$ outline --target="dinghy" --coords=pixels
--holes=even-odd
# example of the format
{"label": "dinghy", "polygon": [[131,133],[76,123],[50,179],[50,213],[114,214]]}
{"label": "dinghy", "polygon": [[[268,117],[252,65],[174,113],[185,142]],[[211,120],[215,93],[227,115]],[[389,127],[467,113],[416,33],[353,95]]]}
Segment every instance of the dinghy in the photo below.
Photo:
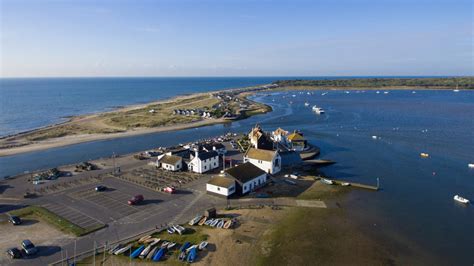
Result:
{"label": "dinghy", "polygon": [[132,245],[127,245],[127,246],[120,249],[114,252],[114,255],[118,255],[122,254],[127,251],[130,250],[130,247],[131,249]]}
{"label": "dinghy", "polygon": [[468,165],[469,168],[474,168],[474,163],[471,163],[469,164]]}
{"label": "dinghy", "polygon": [[199,250],[203,250],[208,244],[208,242],[207,241],[203,241],[199,244],[198,248]]}
{"label": "dinghy", "polygon": [[180,247],[179,251],[181,252],[186,251],[187,248],[191,245],[190,242],[186,242]]}
{"label": "dinghy", "polygon": [[423,158],[428,158],[429,156],[429,154],[427,153],[420,153],[420,156]]}
{"label": "dinghy", "polygon": [[171,242],[167,245],[167,249],[169,249],[173,248],[176,244],[176,242]]}
{"label": "dinghy", "polygon": [[164,241],[161,246],[161,248],[166,248],[170,242],[166,241]]}
{"label": "dinghy", "polygon": [[145,241],[150,238],[151,238],[151,235],[146,235],[148,236],[145,236],[139,239],[138,242],[139,243],[141,243]]}
{"label": "dinghy", "polygon": [[220,220],[216,227],[218,228],[222,228],[224,225],[224,220]]}
{"label": "dinghy", "polygon": [[164,254],[166,249],[164,248],[160,248],[160,250],[154,255],[152,260],[155,261],[159,261]]}
{"label": "dinghy", "polygon": [[111,254],[113,254],[120,249],[124,247],[124,245],[122,244],[119,244],[115,245],[110,248],[108,253]]}
{"label": "dinghy", "polygon": [[158,249],[158,247],[154,247],[149,253],[146,258],[147,259],[152,259],[154,255]]}
{"label": "dinghy", "polygon": [[350,186],[350,183],[346,182],[342,182],[341,185],[342,186]]}
{"label": "dinghy", "polygon": [[199,222],[198,225],[201,226],[206,222],[207,218],[207,217],[204,216]]}
{"label": "dinghy", "polygon": [[149,245],[140,253],[139,257],[140,259],[144,259],[150,251],[153,246],[151,244]]}
{"label": "dinghy", "polygon": [[210,225],[212,227],[214,227],[219,223],[219,219],[215,219]]}
{"label": "dinghy", "polygon": [[168,227],[167,230],[168,233],[171,234],[175,233],[175,231],[172,227]]}
{"label": "dinghy", "polygon": [[454,200],[464,204],[468,204],[470,202],[469,200],[458,195],[455,195],[454,198]]}
{"label": "dinghy", "polygon": [[229,229],[230,228],[232,224],[232,220],[227,220],[229,221],[226,221],[223,227],[225,229]]}
{"label": "dinghy", "polygon": [[326,184],[331,185],[333,184],[333,181],[328,179],[322,178],[321,177],[321,182]]}
{"label": "dinghy", "polygon": [[179,225],[175,225],[174,224],[173,229],[181,235],[185,232],[185,228]]}
{"label": "dinghy", "polygon": [[206,225],[210,225],[214,220],[215,219],[211,219],[207,220],[204,224]]}
{"label": "dinghy", "polygon": [[298,176],[294,174],[291,174],[289,177],[293,179],[298,179]]}
{"label": "dinghy", "polygon": [[141,245],[140,247],[135,250],[130,254],[130,258],[137,258],[140,254],[145,248],[145,245]]}
{"label": "dinghy", "polygon": [[184,251],[182,251],[178,257],[178,258],[180,261],[184,261],[186,258],[186,252]]}
{"label": "dinghy", "polygon": [[195,246],[194,248],[190,250],[188,255],[187,258],[187,262],[190,263],[194,262],[195,258],[196,260],[197,254],[197,250]]}
{"label": "dinghy", "polygon": [[201,219],[203,217],[200,215],[198,215],[191,220],[190,221],[188,224],[191,226],[193,226],[198,223]]}

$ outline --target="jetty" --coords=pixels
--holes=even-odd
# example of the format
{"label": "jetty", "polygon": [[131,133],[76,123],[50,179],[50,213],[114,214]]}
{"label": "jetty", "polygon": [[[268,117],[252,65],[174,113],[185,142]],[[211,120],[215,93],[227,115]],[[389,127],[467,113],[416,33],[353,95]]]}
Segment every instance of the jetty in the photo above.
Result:
{"label": "jetty", "polygon": [[[329,179],[334,183],[332,184],[342,186],[343,183],[347,183],[349,184],[348,186],[374,191],[378,191],[380,188],[379,184],[379,179],[377,178],[377,186],[364,184],[359,183],[341,180]],[[316,179],[319,180],[322,178],[320,177]]]}

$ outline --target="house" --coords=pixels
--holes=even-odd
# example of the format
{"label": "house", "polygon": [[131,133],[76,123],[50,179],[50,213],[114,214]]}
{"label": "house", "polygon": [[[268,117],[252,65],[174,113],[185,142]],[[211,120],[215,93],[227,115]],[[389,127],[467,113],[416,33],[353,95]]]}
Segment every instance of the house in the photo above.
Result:
{"label": "house", "polygon": [[307,142],[306,140],[301,133],[295,131],[292,133],[287,137],[290,148],[296,151],[301,151],[305,149]]}
{"label": "house", "polygon": [[234,179],[236,183],[236,193],[242,195],[250,192],[256,189],[265,185],[267,180],[267,176],[266,172],[257,167],[251,163],[249,162],[237,166],[226,170],[225,173],[226,177]]}
{"label": "house", "polygon": [[216,151],[202,152],[198,151],[200,150],[196,150],[194,155],[191,159],[187,166],[189,170],[198,173],[204,173],[213,169],[215,169],[219,167],[219,155]]}
{"label": "house", "polygon": [[264,171],[270,174],[275,174],[281,171],[281,157],[278,151],[266,150],[261,149],[249,148],[244,155],[244,162],[249,162],[253,164]]}
{"label": "house", "polygon": [[233,194],[235,193],[236,189],[235,179],[223,176],[216,176],[207,182],[206,186],[206,190],[208,194],[214,195],[227,198]]}
{"label": "house", "polygon": [[162,168],[171,171],[178,171],[182,169],[183,162],[181,157],[174,155],[164,155],[159,159],[159,163],[160,163]]}
{"label": "house", "polygon": [[266,133],[263,131],[259,125],[256,125],[250,132],[248,136],[251,144],[254,148],[259,149],[272,150],[273,148],[273,143]]}
{"label": "house", "polygon": [[279,128],[272,132],[272,136],[274,141],[277,142],[285,144],[287,141],[287,137],[289,132],[284,130],[280,128]]}

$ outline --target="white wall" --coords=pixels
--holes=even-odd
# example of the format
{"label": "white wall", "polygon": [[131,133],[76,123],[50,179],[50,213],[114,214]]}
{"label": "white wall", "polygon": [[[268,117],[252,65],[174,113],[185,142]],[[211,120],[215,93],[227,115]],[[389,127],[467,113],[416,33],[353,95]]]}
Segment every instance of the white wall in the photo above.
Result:
{"label": "white wall", "polygon": [[182,167],[182,162],[179,162],[175,165],[170,164],[162,163],[162,168],[168,170],[173,171],[177,171],[181,169]]}
{"label": "white wall", "polygon": [[242,194],[245,194],[254,190],[259,187],[263,186],[266,182],[267,178],[267,174],[262,174],[262,175],[247,182],[243,184],[242,189]]}
{"label": "white wall", "polygon": [[235,185],[233,185],[230,187],[229,188],[221,187],[214,185],[210,184],[206,184],[206,189],[207,191],[222,195],[227,197],[235,192]]}
{"label": "white wall", "polygon": [[[244,158],[244,162],[249,162],[266,172],[266,173],[275,174],[281,171],[281,158],[279,154],[270,162],[271,161],[264,161],[250,158],[246,157]],[[274,166],[275,162],[278,158],[279,164],[279,166]]]}
{"label": "white wall", "polygon": [[197,156],[191,161],[189,165],[190,165],[192,171],[198,173],[203,173],[213,169],[215,169],[219,167],[219,158],[220,157],[216,156],[203,161],[199,160]]}

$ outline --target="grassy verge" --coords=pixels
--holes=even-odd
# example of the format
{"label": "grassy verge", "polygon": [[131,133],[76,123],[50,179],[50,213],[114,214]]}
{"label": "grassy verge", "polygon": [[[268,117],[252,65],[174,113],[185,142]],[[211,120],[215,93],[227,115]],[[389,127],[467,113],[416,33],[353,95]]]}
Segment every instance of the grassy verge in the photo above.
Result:
{"label": "grassy verge", "polygon": [[45,221],[54,226],[63,232],[72,234],[76,236],[82,236],[90,233],[105,227],[105,225],[101,225],[92,227],[84,228],[80,227],[65,219],[51,212],[45,208],[37,206],[29,206],[24,208],[16,210],[10,212],[11,215],[15,215],[20,217],[33,216],[37,217]]}

